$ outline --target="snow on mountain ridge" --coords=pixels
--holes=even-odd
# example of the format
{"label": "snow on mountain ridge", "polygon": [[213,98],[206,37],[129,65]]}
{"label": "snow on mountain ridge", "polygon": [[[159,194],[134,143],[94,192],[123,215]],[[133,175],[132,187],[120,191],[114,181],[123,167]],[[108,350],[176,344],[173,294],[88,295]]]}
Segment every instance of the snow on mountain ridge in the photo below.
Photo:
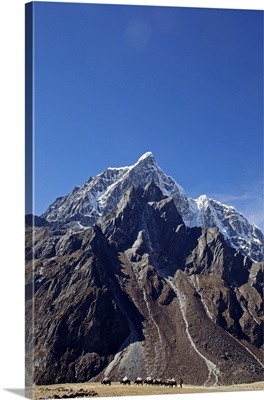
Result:
{"label": "snow on mountain ridge", "polygon": [[106,207],[110,197],[114,198],[118,197],[118,191],[119,184],[122,188],[124,192],[127,188],[132,185],[139,185],[144,186],[148,183],[153,180],[156,185],[161,189],[164,195],[169,196],[176,196],[180,199],[180,198],[184,198],[187,203],[187,197],[185,192],[182,187],[175,182],[172,178],[164,174],[164,173],[156,163],[154,156],[150,151],[141,156],[136,163],[129,167],[127,167],[123,174],[114,182],[110,185],[107,189],[98,199],[99,206],[102,210]]}
{"label": "snow on mountain ridge", "polygon": [[236,210],[233,206],[229,206],[210,198],[205,195],[201,195],[198,199],[194,199],[197,205],[197,212],[191,222],[186,224],[191,227],[197,226],[204,227],[211,227],[216,226],[222,234],[229,245],[234,248],[240,250],[243,254],[248,255],[255,261],[263,261],[264,247],[264,238],[262,233],[256,225],[251,225],[243,215]]}
{"label": "snow on mountain ridge", "polygon": [[133,166],[115,168],[111,167],[87,181],[83,186],[77,187],[67,196],[58,198],[47,210],[42,216],[50,222],[69,223],[78,222],[78,226],[89,227],[104,213],[113,210],[118,204],[124,193],[132,186],[145,186],[152,181],[159,187],[165,196],[173,197],[175,204],[187,227],[212,227],[216,226],[223,235],[226,241],[233,247],[240,250],[245,254],[258,261],[262,261],[264,257],[264,238],[262,233],[257,227],[250,225],[246,218],[232,207],[226,205],[202,195],[196,199],[188,198],[183,188],[172,178],[166,175],[157,164],[152,152],[145,152]]}

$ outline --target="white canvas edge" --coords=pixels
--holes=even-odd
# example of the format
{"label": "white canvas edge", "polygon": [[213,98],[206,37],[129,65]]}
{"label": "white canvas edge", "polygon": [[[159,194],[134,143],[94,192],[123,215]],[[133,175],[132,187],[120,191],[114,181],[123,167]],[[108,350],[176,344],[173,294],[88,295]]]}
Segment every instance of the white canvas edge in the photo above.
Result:
{"label": "white canvas edge", "polygon": [[[1,96],[1,128],[0,143],[1,155],[0,159],[1,183],[0,205],[1,215],[1,300],[1,326],[0,333],[1,353],[0,396],[2,400],[17,399],[22,396],[24,385],[24,7],[26,2],[21,0],[1,1],[0,12],[1,48],[0,78]],[[264,10],[263,0],[196,0],[132,1],[101,1],[93,0],[92,3],[117,4],[159,5],[193,7],[251,9]],[[255,400],[262,398],[263,392],[255,391],[245,392],[185,395],[170,395],[154,396],[158,399],[196,400],[203,399],[217,400],[228,399],[243,400],[253,396]],[[59,2],[86,3],[89,1],[57,0]],[[138,398],[138,400],[146,399],[145,395]],[[126,399],[136,399],[130,396]]]}

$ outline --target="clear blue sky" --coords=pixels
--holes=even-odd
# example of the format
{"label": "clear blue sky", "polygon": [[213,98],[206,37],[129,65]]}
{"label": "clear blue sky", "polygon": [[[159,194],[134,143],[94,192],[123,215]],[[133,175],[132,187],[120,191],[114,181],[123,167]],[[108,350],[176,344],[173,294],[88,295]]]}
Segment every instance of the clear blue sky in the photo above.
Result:
{"label": "clear blue sky", "polygon": [[35,214],[40,215],[58,197],[68,194],[75,186],[84,184],[87,179],[101,172],[108,167],[119,167],[133,164],[145,151],[152,151],[160,167],[183,187],[189,196],[195,198],[203,194],[235,207],[264,230],[263,213],[263,10],[255,11],[142,6],[98,5],[89,4],[36,2],[34,6],[34,113],[35,127],[34,132]]}

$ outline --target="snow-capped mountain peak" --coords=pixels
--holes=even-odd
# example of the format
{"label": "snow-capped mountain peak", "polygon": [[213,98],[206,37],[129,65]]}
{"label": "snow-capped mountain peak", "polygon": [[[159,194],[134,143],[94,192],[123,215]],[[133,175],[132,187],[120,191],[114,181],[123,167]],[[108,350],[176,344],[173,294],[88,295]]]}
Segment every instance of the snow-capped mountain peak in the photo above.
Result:
{"label": "snow-capped mountain peak", "polygon": [[157,164],[152,152],[148,151],[140,157],[136,163],[131,166],[116,168],[111,167],[87,181],[83,186],[77,187],[67,196],[58,198],[47,210],[42,216],[50,223],[70,224],[75,229],[82,229],[95,223],[99,217],[105,213],[113,211],[126,191],[133,186],[139,186],[144,187],[152,181],[161,190],[164,196],[172,197],[179,212],[184,222],[187,227],[217,227],[229,245],[239,250],[244,254],[256,261],[262,261],[264,257],[264,238],[262,233],[256,226],[249,224],[245,217],[231,207],[202,195],[196,199],[188,198],[183,188],[172,178],[166,175]]}
{"label": "snow-capped mountain peak", "polygon": [[155,162],[155,159],[152,152],[150,151],[149,151],[145,153],[138,159],[137,163],[138,163],[144,160],[152,158]]}

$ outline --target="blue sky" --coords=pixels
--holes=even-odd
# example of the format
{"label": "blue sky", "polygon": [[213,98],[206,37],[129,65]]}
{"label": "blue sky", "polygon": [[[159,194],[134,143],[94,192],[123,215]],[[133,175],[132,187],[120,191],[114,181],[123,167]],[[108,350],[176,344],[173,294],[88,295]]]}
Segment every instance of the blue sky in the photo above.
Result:
{"label": "blue sky", "polygon": [[34,8],[34,141],[35,214],[40,215],[56,198],[67,194],[77,185],[82,185],[89,177],[94,176],[110,166],[116,167],[134,164],[145,151],[152,151],[160,167],[186,190],[188,196],[195,198],[203,194],[235,207],[264,230],[263,211],[263,11],[210,9],[176,7],[101,5],[91,4],[35,2]]}

